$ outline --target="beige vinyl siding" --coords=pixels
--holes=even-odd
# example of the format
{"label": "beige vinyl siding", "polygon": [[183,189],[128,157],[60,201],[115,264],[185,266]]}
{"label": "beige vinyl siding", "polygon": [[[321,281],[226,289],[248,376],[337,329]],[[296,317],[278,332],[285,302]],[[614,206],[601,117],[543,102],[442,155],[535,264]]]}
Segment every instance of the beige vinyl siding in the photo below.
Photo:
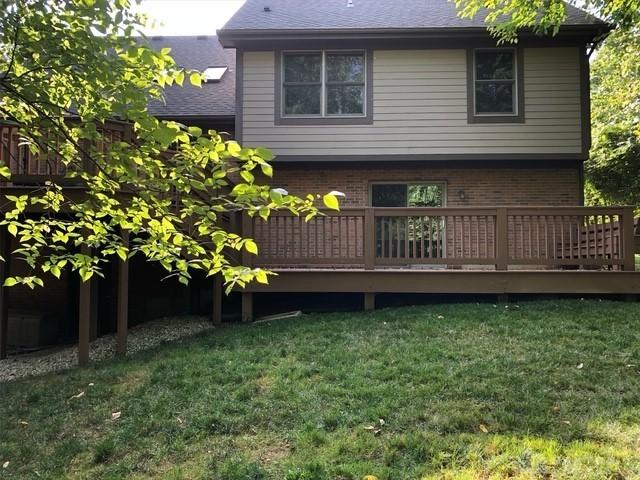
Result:
{"label": "beige vinyl siding", "polygon": [[274,52],[248,52],[244,53],[243,142],[248,145],[264,145],[281,155],[296,155],[473,154],[576,154],[581,153],[580,52],[577,48],[528,48],[524,50],[525,124],[469,124],[467,118],[466,51],[457,49],[437,50],[374,51],[374,121],[372,125],[318,126],[274,126]]}

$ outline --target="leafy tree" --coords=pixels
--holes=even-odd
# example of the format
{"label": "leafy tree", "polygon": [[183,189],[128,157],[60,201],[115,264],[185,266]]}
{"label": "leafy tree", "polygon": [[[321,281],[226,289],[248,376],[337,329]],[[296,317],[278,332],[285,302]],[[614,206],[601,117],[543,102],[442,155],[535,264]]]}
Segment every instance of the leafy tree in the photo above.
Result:
{"label": "leafy tree", "polygon": [[587,178],[592,188],[587,190],[589,203],[611,203],[640,205],[640,28],[616,31],[610,35],[599,50],[591,66],[592,76],[592,117],[593,147],[590,160],[586,164]]}
{"label": "leafy tree", "polygon": [[[245,250],[256,255],[258,248],[252,239],[243,238],[223,227],[222,215],[232,211],[267,218],[272,210],[282,208],[307,217],[317,214],[316,197],[299,198],[260,183],[255,176],[272,177],[271,152],[261,148],[244,148],[214,132],[156,119],[146,110],[149,99],[162,99],[163,87],[188,81],[197,85],[202,81],[199,73],[178,69],[168,49],[156,53],[137,38],[146,20],[132,11],[130,0],[0,0],[0,120],[17,125],[21,141],[35,153],[42,150],[54,155],[66,167],[67,179],[82,182],[86,194],[73,197],[60,181],[52,179],[27,194],[3,198],[0,203],[5,214],[0,224],[19,240],[14,254],[27,262],[32,273],[25,277],[8,279],[6,284],[42,285],[46,273],[58,278],[65,267],[79,273],[83,281],[101,273],[101,266],[116,255],[123,259],[138,254],[161,264],[169,274],[186,284],[195,269],[210,275],[222,273],[230,288],[254,280],[267,282],[267,271],[234,265],[229,252]],[[133,142],[107,138],[106,125],[115,118],[133,128]],[[323,198],[327,207],[338,208],[336,195],[330,193]],[[0,174],[9,180],[10,168],[0,164]],[[28,215],[29,209],[38,208],[43,215]]]}
{"label": "leafy tree", "polygon": [[[501,41],[511,42],[516,41],[518,32],[524,29],[530,29],[539,34],[557,34],[566,17],[565,0],[454,0],[460,15],[464,18],[472,18],[479,14],[484,14],[489,31]],[[583,8],[623,29],[634,28],[640,21],[640,0],[569,0],[569,4]]]}

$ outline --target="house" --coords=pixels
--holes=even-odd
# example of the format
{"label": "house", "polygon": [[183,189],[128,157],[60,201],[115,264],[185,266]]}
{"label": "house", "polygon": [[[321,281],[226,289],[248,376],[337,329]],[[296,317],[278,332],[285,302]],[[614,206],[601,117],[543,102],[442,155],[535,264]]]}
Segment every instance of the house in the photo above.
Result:
{"label": "house", "polygon": [[[202,70],[208,79],[202,89],[168,87],[165,100],[149,105],[155,116],[227,132],[246,145],[270,147],[275,153],[273,185],[297,194],[344,192],[340,212],[328,211],[308,222],[280,211],[267,222],[244,214],[234,219],[244,237],[255,238],[261,253],[256,257],[243,252],[242,265],[268,267],[277,273],[268,285],[252,284],[241,292],[243,320],[252,319],[254,294],[313,292],[363,294],[365,309],[374,308],[377,293],[497,294],[552,293],[637,295],[640,291],[640,272],[636,272],[633,207],[583,207],[583,166],[590,149],[589,86],[589,54],[611,26],[569,5],[567,20],[556,37],[541,37],[522,31],[517,45],[497,45],[481,19],[461,20],[448,0],[259,0],[248,0],[215,37],[159,37],[148,40],[158,48],[169,47],[180,66]],[[220,322],[222,298],[220,282],[195,281],[187,290],[168,283],[157,289],[147,263],[134,259],[105,271],[105,278],[81,284],[70,275],[49,284],[36,298],[19,289],[0,289],[0,358],[6,354],[8,310],[35,309],[41,314],[58,314],[66,319],[68,337],[79,338],[81,364],[88,360],[89,339],[104,331],[118,330],[118,348],[125,346],[128,317],[142,318],[136,301],[165,314],[204,307]],[[8,125],[0,131],[2,159],[11,152],[12,184],[0,184],[0,194],[21,191],[63,172],[50,159],[21,150]],[[122,126],[113,123],[113,136],[123,135]]]}
{"label": "house", "polygon": [[585,209],[583,165],[590,150],[589,55],[611,26],[568,4],[566,21],[556,37],[543,37],[522,31],[516,45],[500,45],[488,34],[483,18],[460,19],[453,3],[446,0],[327,0],[319,3],[296,0],[248,0],[218,33],[222,46],[237,49],[236,138],[247,146],[266,145],[276,153],[274,184],[296,194],[343,191],[342,213],[320,217],[308,223],[286,215],[277,215],[268,222],[246,220],[244,234],[256,237],[262,253],[254,264],[270,267],[279,273],[267,286],[251,285],[243,295],[244,317],[251,318],[253,292],[364,292],[366,307],[373,308],[376,293],[392,292],[489,293],[632,293],[640,291],[639,277],[633,273],[632,209]]}

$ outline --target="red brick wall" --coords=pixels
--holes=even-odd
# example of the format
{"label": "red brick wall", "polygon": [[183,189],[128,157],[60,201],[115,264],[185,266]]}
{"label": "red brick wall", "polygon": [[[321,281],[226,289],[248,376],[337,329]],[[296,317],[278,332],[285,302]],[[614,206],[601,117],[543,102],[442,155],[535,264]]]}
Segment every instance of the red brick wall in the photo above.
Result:
{"label": "red brick wall", "polygon": [[[365,166],[359,167],[327,164],[298,166],[282,164],[274,166],[275,176],[270,182],[273,186],[282,187],[295,194],[324,193],[333,190],[341,191],[348,196],[341,203],[345,206],[365,206],[369,204],[369,186],[371,182],[389,181],[408,182],[443,181],[447,186],[447,206],[523,205],[538,206],[578,206],[581,198],[579,173],[578,168],[454,168],[449,169],[413,166]],[[465,199],[461,201],[457,193],[464,189]]]}

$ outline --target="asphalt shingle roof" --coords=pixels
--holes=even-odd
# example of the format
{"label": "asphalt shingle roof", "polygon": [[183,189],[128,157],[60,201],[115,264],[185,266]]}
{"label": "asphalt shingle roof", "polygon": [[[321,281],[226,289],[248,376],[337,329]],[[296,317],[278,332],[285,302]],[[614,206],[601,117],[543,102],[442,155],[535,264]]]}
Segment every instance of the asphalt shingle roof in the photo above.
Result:
{"label": "asphalt shingle roof", "polygon": [[[483,15],[479,15],[472,19],[461,19],[457,14],[455,5],[448,0],[353,0],[353,7],[348,7],[348,0],[246,0],[245,3],[221,30],[221,32],[239,30],[284,30],[311,29],[315,30],[364,29],[425,29],[448,28],[485,28]],[[606,25],[602,21],[568,4],[566,25]],[[265,13],[265,7],[269,7],[270,11]]]}
{"label": "asphalt shingle roof", "polygon": [[148,38],[149,45],[157,50],[167,47],[172,49],[170,53],[180,67],[203,71],[209,66],[227,66],[228,69],[219,82],[203,83],[201,88],[192,86],[186,78],[183,87],[172,86],[165,89],[165,104],[155,101],[151,102],[149,108],[152,114],[164,117],[178,117],[182,116],[197,117],[235,116],[235,49],[224,49],[216,36],[165,36]]}

